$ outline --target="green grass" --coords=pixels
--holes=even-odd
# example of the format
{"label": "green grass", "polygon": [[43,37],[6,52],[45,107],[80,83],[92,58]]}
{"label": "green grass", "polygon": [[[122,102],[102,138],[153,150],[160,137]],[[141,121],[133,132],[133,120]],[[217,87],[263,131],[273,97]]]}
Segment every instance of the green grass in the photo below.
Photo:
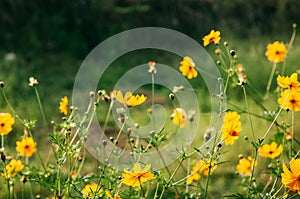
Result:
{"label": "green grass", "polygon": [[[36,119],[41,118],[40,113],[33,89],[28,86],[28,78],[32,76],[36,77],[39,82],[38,88],[48,121],[52,120],[57,121],[61,121],[61,115],[58,110],[58,103],[61,97],[65,95],[71,97],[73,84],[77,71],[80,66],[82,60],[71,57],[67,54],[42,54],[33,56],[29,62],[21,55],[17,54],[17,60],[10,62],[1,59],[0,66],[1,70],[0,79],[5,82],[5,87],[9,100],[18,113],[24,118]],[[272,66],[267,60],[264,54],[266,47],[268,43],[278,39],[279,38],[268,38],[260,37],[247,40],[240,40],[233,38],[228,38],[229,44],[229,48],[235,50],[239,58],[239,62],[243,64],[246,70],[248,83],[254,90],[254,92],[248,92],[249,95],[259,95],[263,96]],[[251,134],[249,122],[246,114],[242,114],[241,119],[243,126],[242,134],[238,141],[223,154],[222,159],[225,163],[216,170],[211,180],[212,183],[218,185],[220,189],[212,198],[219,198],[225,194],[240,190],[239,184],[239,180],[231,180],[235,175],[235,167],[238,161],[237,154],[252,155],[250,151],[251,144],[242,138],[245,136],[251,138]],[[109,91],[113,88],[113,84],[127,71],[133,66],[146,63],[151,60],[177,68],[179,63],[180,58],[170,54],[162,54],[164,52],[147,50],[122,56],[121,58],[112,64],[110,68],[106,71],[99,84],[99,89],[105,89]],[[207,114],[210,110],[208,96],[204,101],[202,95],[207,95],[207,90],[198,88],[199,83],[193,80],[192,83],[199,91],[199,97],[200,109],[204,113],[200,120],[199,134],[197,136],[193,145],[196,146],[203,142],[203,135],[209,123],[210,118]],[[49,151],[47,133],[41,121],[38,121],[37,126],[34,130],[34,135],[38,143],[38,147],[42,152],[43,156],[46,156],[45,151]],[[295,41],[294,46],[288,56],[286,74],[299,70],[299,64],[300,48],[295,48],[295,46],[300,46],[299,36]],[[229,88],[228,108],[236,110],[231,104],[245,108],[242,89],[238,87]],[[169,90],[161,88],[156,91],[156,100],[168,104],[166,112],[171,113],[173,107],[168,98]],[[132,113],[137,122],[143,125],[150,121],[146,113],[149,103],[140,109],[137,109]],[[262,137],[269,124],[258,118],[252,117],[255,131],[255,137]],[[17,135],[22,135],[22,129],[20,125],[16,124],[12,133],[6,137],[7,142],[14,147]],[[271,96],[270,100],[266,100],[264,103],[268,110],[277,110],[276,96]],[[93,172],[97,167],[94,159],[91,156],[85,167],[84,172]],[[107,110],[107,104],[99,108],[97,115],[99,120],[103,125]],[[250,100],[249,111],[261,115],[264,111],[257,107],[255,101]],[[1,112],[10,111],[1,97],[0,104]],[[114,133],[114,126],[115,127],[113,118],[110,116],[109,125]],[[269,161],[262,161],[263,164],[259,163],[257,170],[266,166]],[[215,59],[217,57],[213,53],[213,48],[209,46],[208,50]],[[300,124],[296,122],[295,132],[299,132]],[[295,121],[300,121],[300,115],[296,114]],[[168,127],[172,127],[171,121],[168,119]],[[262,179],[266,176],[264,174],[256,177]],[[271,130],[270,137],[275,131],[275,127]],[[273,83],[272,89],[275,89],[275,77]],[[287,42],[290,38],[280,38]],[[150,96],[150,90],[148,90],[146,95]],[[281,71],[280,65],[277,70]],[[35,163],[37,158],[33,158]],[[263,159],[258,158],[259,162]],[[281,118],[287,120],[290,118]]]}

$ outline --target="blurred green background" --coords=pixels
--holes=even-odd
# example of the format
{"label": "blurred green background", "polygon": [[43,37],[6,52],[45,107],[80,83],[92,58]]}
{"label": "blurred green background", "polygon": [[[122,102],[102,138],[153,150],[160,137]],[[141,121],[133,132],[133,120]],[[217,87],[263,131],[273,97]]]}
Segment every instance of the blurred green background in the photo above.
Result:
{"label": "blurred green background", "polygon": [[[4,81],[8,97],[10,101],[20,115],[25,118],[39,118],[39,111],[34,92],[28,85],[28,78],[32,76],[36,77],[40,83],[38,87],[48,120],[62,120],[58,108],[60,98],[65,95],[71,97],[73,84],[78,69],[81,63],[91,50],[101,42],[119,32],[134,28],[149,26],[161,27],[173,29],[186,34],[202,44],[202,37],[212,29],[221,30],[222,42],[229,41],[229,49],[234,49],[239,57],[239,62],[243,64],[246,70],[248,81],[257,92],[263,95],[265,90],[272,65],[264,55],[267,44],[277,40],[288,43],[292,32],[292,23],[300,23],[300,0],[233,0],[229,1],[209,0],[80,0],[73,1],[64,0],[0,0],[0,81]],[[123,56],[114,62],[98,88],[110,90],[114,82],[133,66],[146,63],[151,60],[171,66],[178,67],[180,59],[171,56],[159,51],[141,51]],[[234,175],[235,166],[223,168],[222,172],[213,177],[220,184],[220,196],[238,184],[238,182],[228,182]],[[287,75],[299,69],[300,43],[298,35],[293,47],[289,53],[287,63]],[[229,90],[231,95],[228,99],[234,103],[241,100],[242,92],[237,90]],[[245,135],[250,134],[247,117],[243,118]],[[267,128],[267,124],[260,121],[254,123],[255,129]],[[1,112],[8,111],[5,102],[0,97],[0,104]],[[235,145],[235,151],[246,152],[243,145]],[[215,60],[214,47],[210,46],[206,48]],[[278,108],[274,100],[267,106],[272,110]],[[251,111],[258,111],[255,103],[250,100]],[[22,135],[21,127],[16,123],[14,131]],[[229,160],[237,157],[236,153],[226,155]],[[35,135],[41,139],[48,139],[37,134]],[[275,77],[271,88],[275,89]],[[202,110],[206,110],[205,104],[201,104]],[[160,93],[167,98],[168,93]],[[15,139],[12,134],[11,138],[13,144]],[[99,116],[104,119],[105,115]],[[295,118],[299,118],[299,113]],[[202,133],[206,129],[201,129]],[[243,139],[238,142],[243,143]]]}

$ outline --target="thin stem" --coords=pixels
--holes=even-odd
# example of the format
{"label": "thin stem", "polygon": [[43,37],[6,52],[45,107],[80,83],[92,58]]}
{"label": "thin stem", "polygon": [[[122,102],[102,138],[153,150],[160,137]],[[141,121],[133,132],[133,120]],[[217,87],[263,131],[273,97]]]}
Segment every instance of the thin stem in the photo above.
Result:
{"label": "thin stem", "polygon": [[255,163],[256,163],[258,152],[258,148],[255,148],[255,152],[253,162],[252,169],[249,182],[248,193],[247,195],[249,196],[249,193],[252,188],[252,183],[254,175],[254,173],[256,165]]}
{"label": "thin stem", "polygon": [[156,199],[158,191],[159,185],[159,183],[157,183],[154,196],[153,198]]}
{"label": "thin stem", "polygon": [[6,103],[13,114],[22,124],[22,125],[26,127],[26,125],[23,120],[18,116],[20,115],[17,115],[15,111],[9,102],[5,92],[4,88],[1,89],[3,97]]}
{"label": "thin stem", "polygon": [[[187,174],[186,178],[188,178],[190,170],[190,158],[188,158],[187,167]],[[189,188],[188,184],[186,182],[185,193],[188,194]],[[187,199],[188,195],[187,197],[187,194],[185,198]]]}
{"label": "thin stem", "polygon": [[36,86],[34,86],[34,88],[36,96],[39,106],[41,113],[44,123],[44,124],[48,130],[48,128],[47,121],[45,115],[43,107],[41,103],[41,102],[40,98],[39,93]]}
{"label": "thin stem", "polygon": [[[289,53],[290,49],[292,46],[294,42],[296,35],[296,27],[293,27],[293,31],[290,41],[288,45],[287,51],[287,55]],[[282,68],[281,75],[284,75],[285,70],[286,66],[286,58]]]}
{"label": "thin stem", "polygon": [[255,137],[253,125],[251,117],[249,111],[249,107],[247,97],[246,90],[244,86],[242,86],[245,100],[246,107],[247,113],[248,111],[248,116],[251,128],[252,136],[254,141],[256,140]]}
{"label": "thin stem", "polygon": [[162,191],[159,199],[162,199],[163,196],[165,191],[165,186],[163,186],[163,190]]}
{"label": "thin stem", "polygon": [[294,111],[292,111],[292,120],[291,131],[292,135],[291,144],[291,154],[293,157],[292,153],[293,155],[294,149],[294,122],[295,120]]}
{"label": "thin stem", "polygon": [[104,125],[103,130],[104,133],[107,127],[108,122],[110,114],[111,111],[113,106],[114,100],[112,99],[107,113]]}
{"label": "thin stem", "polygon": [[273,65],[272,69],[268,82],[266,89],[266,93],[269,93],[272,81],[275,71],[277,63],[278,62],[274,62]]}

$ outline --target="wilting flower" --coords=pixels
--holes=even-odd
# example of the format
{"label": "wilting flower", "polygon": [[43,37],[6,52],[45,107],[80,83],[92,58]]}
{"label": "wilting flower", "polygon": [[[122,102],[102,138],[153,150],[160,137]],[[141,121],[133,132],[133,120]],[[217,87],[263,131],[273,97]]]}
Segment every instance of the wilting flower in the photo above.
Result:
{"label": "wilting flower", "polygon": [[273,42],[275,43],[269,44],[267,46],[267,51],[265,53],[269,61],[279,63],[277,62],[282,62],[284,61],[287,54],[287,50],[285,44],[282,43],[278,41]]}
{"label": "wilting flower", "polygon": [[300,159],[290,160],[290,168],[291,170],[288,169],[284,163],[283,166],[283,172],[281,175],[282,179],[282,183],[292,191],[297,191],[299,196],[300,194]]}
{"label": "wilting flower", "polygon": [[107,197],[109,197],[109,199],[121,199],[121,197],[117,194],[114,195],[114,198],[108,190],[105,191]]}
{"label": "wilting flower", "polygon": [[0,113],[0,135],[6,135],[12,131],[12,126],[14,123],[15,122],[13,117],[8,113]]}
{"label": "wilting flower", "polygon": [[127,93],[123,96],[122,92],[120,91],[116,91],[116,93],[115,93],[117,101],[118,101],[123,104],[130,107],[132,106],[136,106],[141,104],[146,101],[147,97],[145,97],[142,93],[141,97],[140,95],[135,95],[135,96],[130,92],[125,92]]}
{"label": "wilting flower", "polygon": [[151,73],[156,74],[157,72],[157,70],[155,66],[157,64],[153,61],[150,61],[148,62],[149,68],[148,72]]}
{"label": "wilting flower", "polygon": [[188,79],[191,79],[197,77],[198,73],[196,69],[195,68],[195,64],[191,57],[185,56],[181,62],[180,63],[179,69],[182,73],[183,76],[187,76]]}
{"label": "wilting flower", "polygon": [[283,150],[283,146],[281,145],[278,146],[276,142],[272,142],[271,144],[265,144],[261,147],[258,148],[258,151],[260,156],[269,158],[273,159],[279,156]]}
{"label": "wilting flower", "polygon": [[220,31],[211,30],[209,34],[203,37],[203,39],[202,39],[204,43],[202,44],[205,46],[206,46],[213,42],[216,44],[219,43],[220,39],[221,39],[220,35]]}
{"label": "wilting flower", "polygon": [[175,93],[179,92],[180,91],[184,91],[184,86],[182,85],[178,86],[173,86],[173,88],[172,92]]}
{"label": "wilting flower", "polygon": [[61,100],[59,104],[60,104],[59,108],[60,112],[64,114],[65,115],[67,115],[68,111],[68,100],[67,96],[63,96],[65,97],[61,98]]}
{"label": "wilting flower", "polygon": [[246,176],[250,176],[251,173],[253,168],[257,163],[255,162],[254,161],[252,157],[248,156],[248,158],[247,159],[242,157],[243,158],[240,158],[239,162],[236,168],[238,173],[241,175]]}
{"label": "wilting flower", "polygon": [[278,98],[278,103],[280,104],[281,108],[289,110],[298,111],[300,111],[300,92],[298,92],[294,90],[285,90],[280,94],[281,96],[282,97]]}
{"label": "wilting flower", "polygon": [[92,198],[96,198],[96,196],[100,195],[100,194],[102,191],[103,190],[99,188],[101,187],[94,183],[90,183],[92,184],[88,184],[81,190],[83,191],[81,191],[84,197],[84,198],[88,198],[88,199]]}
{"label": "wilting flower", "polygon": [[224,140],[226,145],[232,145],[236,139],[238,139],[239,136],[242,129],[242,126],[240,120],[239,121],[240,117],[237,112],[227,112],[224,118],[224,122],[222,127],[222,131],[221,138]]}
{"label": "wilting flower", "polygon": [[151,166],[151,164],[148,164],[142,169],[139,163],[135,163],[134,165],[133,172],[129,171],[126,169],[124,169],[124,171],[122,175],[123,176],[122,183],[126,184],[126,185],[134,187],[136,186],[140,186],[142,183],[155,178],[154,174],[150,172],[147,172],[150,170]]}
{"label": "wilting flower", "polygon": [[32,137],[23,137],[21,141],[17,141],[16,144],[16,151],[20,153],[22,157],[23,156],[30,157],[37,151],[36,147],[36,143],[34,141]]}
{"label": "wilting flower", "polygon": [[12,159],[8,165],[6,165],[4,172],[4,173],[0,174],[6,179],[13,177],[19,172],[23,169],[24,166],[21,161],[22,160],[18,160]]}
{"label": "wilting flower", "polygon": [[175,108],[177,109],[174,109],[172,114],[171,117],[173,119],[173,123],[176,125],[180,126],[182,128],[186,128],[188,125],[188,118],[186,112],[185,113],[184,109],[180,108]]}
{"label": "wilting flower", "polygon": [[29,84],[28,82],[29,86],[33,86],[32,87],[38,84],[37,78],[36,80],[34,77],[30,77],[29,80]]}
{"label": "wilting flower", "polygon": [[282,88],[286,89],[297,90],[295,91],[300,91],[300,82],[298,80],[298,75],[297,73],[293,73],[289,78],[288,76],[286,77],[278,75],[277,80],[278,85]]}
{"label": "wilting flower", "polygon": [[205,176],[212,175],[212,173],[217,167],[216,163],[212,162],[209,160],[203,160],[201,159],[194,165],[191,171],[191,173],[192,175],[188,177],[187,182],[187,184],[190,184],[200,179],[201,177],[200,173],[201,174],[203,174]]}

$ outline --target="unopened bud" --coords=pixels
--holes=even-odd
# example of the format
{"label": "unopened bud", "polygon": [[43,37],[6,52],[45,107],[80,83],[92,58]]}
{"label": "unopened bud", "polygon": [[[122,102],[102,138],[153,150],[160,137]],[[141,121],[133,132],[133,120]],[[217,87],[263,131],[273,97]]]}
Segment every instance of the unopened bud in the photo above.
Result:
{"label": "unopened bud", "polygon": [[217,55],[221,54],[220,53],[220,50],[219,49],[215,49],[214,53]]}
{"label": "unopened bud", "polygon": [[175,99],[175,97],[174,93],[170,93],[169,96],[170,99],[173,100]]}
{"label": "unopened bud", "polygon": [[235,51],[234,50],[230,50],[230,55],[233,56],[235,55]]}
{"label": "unopened bud", "polygon": [[228,46],[228,42],[226,41],[222,44],[227,47]]}
{"label": "unopened bud", "polygon": [[90,91],[89,95],[91,96],[89,97],[94,97],[95,96],[95,92],[91,91]]}
{"label": "unopened bud", "polygon": [[295,23],[293,23],[292,26],[293,28],[297,28],[297,24]]}
{"label": "unopened bud", "polygon": [[3,88],[5,84],[4,83],[3,81],[0,81],[0,87]]}

